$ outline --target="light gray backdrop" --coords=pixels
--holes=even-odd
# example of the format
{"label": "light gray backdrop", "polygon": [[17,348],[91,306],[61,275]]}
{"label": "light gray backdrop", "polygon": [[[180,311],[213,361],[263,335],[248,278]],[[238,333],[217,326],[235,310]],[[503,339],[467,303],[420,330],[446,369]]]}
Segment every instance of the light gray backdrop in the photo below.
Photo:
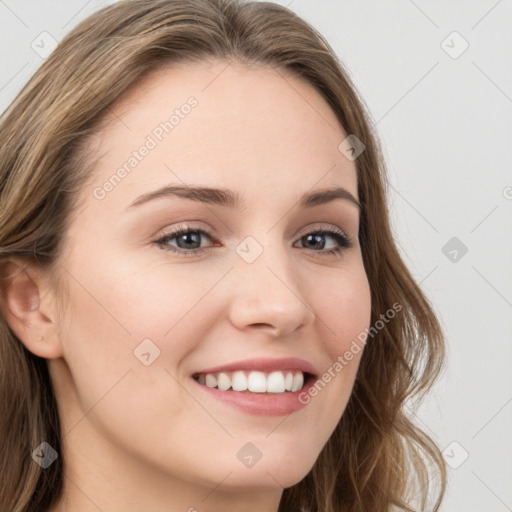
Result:
{"label": "light gray backdrop", "polygon": [[[429,398],[416,413],[417,421],[439,441],[450,467],[448,492],[442,512],[512,512],[512,169],[512,4],[510,0],[449,1],[437,0],[279,0],[317,27],[342,58],[369,107],[385,149],[390,175],[390,207],[398,241],[408,265],[435,306],[449,342],[448,368]],[[0,0],[0,112],[4,109],[43,60],[53,44],[89,14],[113,1],[85,0]]]}

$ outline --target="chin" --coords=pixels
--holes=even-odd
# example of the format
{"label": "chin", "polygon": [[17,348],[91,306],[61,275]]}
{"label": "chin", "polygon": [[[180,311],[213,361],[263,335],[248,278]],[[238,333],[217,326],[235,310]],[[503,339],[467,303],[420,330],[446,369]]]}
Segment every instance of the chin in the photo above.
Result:
{"label": "chin", "polygon": [[[297,449],[296,441],[284,450],[276,446],[261,450],[261,458],[256,461],[250,459],[246,462],[247,466],[237,459],[234,465],[231,458],[225,465],[225,474],[232,472],[223,484],[227,489],[232,486],[232,490],[252,489],[257,488],[279,489],[290,487],[301,481],[309,472],[316,461],[318,454],[309,452],[303,453]],[[215,471],[215,479],[220,474],[218,465]]]}
{"label": "chin", "polygon": [[[258,469],[254,468],[245,471],[239,468],[234,468],[231,473],[222,484],[223,489],[228,492],[234,492],[249,491],[257,489],[280,490],[293,486],[300,482],[309,472],[312,467],[290,468],[286,468],[275,465],[269,465]],[[217,473],[215,482],[218,483],[218,475]]]}

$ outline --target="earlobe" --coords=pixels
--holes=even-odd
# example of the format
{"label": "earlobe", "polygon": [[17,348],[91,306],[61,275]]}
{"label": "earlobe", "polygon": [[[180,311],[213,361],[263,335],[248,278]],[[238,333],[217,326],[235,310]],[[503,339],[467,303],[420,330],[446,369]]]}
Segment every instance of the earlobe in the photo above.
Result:
{"label": "earlobe", "polygon": [[40,357],[51,359],[62,356],[60,344],[52,318],[52,314],[47,315],[43,311],[46,304],[41,303],[45,290],[46,281],[41,271],[29,265],[9,260],[1,265],[1,278],[0,285],[2,313],[11,329],[30,352]]}

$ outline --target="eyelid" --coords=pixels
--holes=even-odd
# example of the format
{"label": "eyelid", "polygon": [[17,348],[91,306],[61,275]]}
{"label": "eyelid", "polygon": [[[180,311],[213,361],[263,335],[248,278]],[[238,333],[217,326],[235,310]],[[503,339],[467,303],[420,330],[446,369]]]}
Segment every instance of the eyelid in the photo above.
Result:
{"label": "eyelid", "polygon": [[340,227],[336,225],[323,222],[317,222],[304,228],[299,231],[298,237],[301,237],[313,231],[332,230],[337,230],[342,232],[345,236],[349,237],[347,231]]}

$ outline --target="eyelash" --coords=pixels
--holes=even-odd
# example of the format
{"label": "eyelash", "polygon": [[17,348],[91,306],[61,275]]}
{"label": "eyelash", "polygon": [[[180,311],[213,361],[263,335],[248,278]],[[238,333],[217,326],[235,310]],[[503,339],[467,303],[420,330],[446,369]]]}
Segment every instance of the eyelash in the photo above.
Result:
{"label": "eyelash", "polygon": [[[159,239],[154,242],[159,245],[162,250],[169,251],[181,257],[193,256],[204,252],[205,248],[187,249],[176,248],[165,243],[184,234],[198,233],[212,239],[210,234],[202,229],[195,229],[191,227],[180,227],[175,230],[167,234],[165,234]],[[320,229],[309,232],[301,236],[299,240],[311,234],[324,235],[328,235],[334,238],[339,245],[337,248],[326,250],[314,251],[326,256],[340,256],[345,249],[353,248],[353,239],[341,231],[337,229],[328,230],[324,229]]]}

